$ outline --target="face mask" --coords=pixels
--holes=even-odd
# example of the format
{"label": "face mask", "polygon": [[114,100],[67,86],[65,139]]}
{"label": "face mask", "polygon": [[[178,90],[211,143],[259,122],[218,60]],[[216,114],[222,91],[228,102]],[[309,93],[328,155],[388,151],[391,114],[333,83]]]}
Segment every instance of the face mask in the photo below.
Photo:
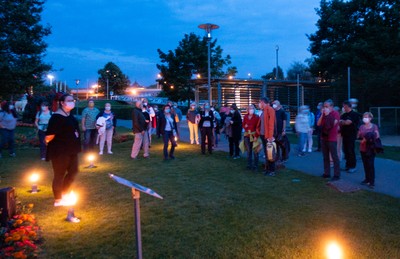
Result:
{"label": "face mask", "polygon": [[370,122],[370,118],[363,118],[363,122],[365,123],[369,123]]}
{"label": "face mask", "polygon": [[249,112],[250,115],[253,115],[254,113],[254,109],[250,109]]}
{"label": "face mask", "polygon": [[46,111],[47,109],[47,107],[46,106],[42,106],[41,109],[42,111]]}
{"label": "face mask", "polygon": [[143,106],[147,106],[147,103],[143,103]]}
{"label": "face mask", "polygon": [[155,110],[157,113],[158,109],[159,108],[154,108],[154,112]]}
{"label": "face mask", "polygon": [[259,103],[258,105],[260,109],[264,108],[262,107],[262,103]]}
{"label": "face mask", "polygon": [[71,110],[75,108],[75,102],[65,102],[65,106],[70,109],[71,109]]}
{"label": "face mask", "polygon": [[170,113],[170,109],[165,109],[165,113]]}
{"label": "face mask", "polygon": [[205,109],[210,109],[210,106],[206,105],[208,106],[205,106]]}
{"label": "face mask", "polygon": [[302,112],[304,113],[309,113],[309,110],[307,109]]}
{"label": "face mask", "polygon": [[194,110],[195,108],[195,106],[191,106],[191,109]]}
{"label": "face mask", "polygon": [[322,107],[321,106],[317,106],[317,108],[319,111]]}
{"label": "face mask", "polygon": [[212,107],[211,110],[212,111],[216,110]]}
{"label": "face mask", "polygon": [[14,105],[9,105],[9,109],[11,110],[14,109]]}
{"label": "face mask", "polygon": [[172,107],[177,108],[177,106],[175,105]]}
{"label": "face mask", "polygon": [[329,108],[324,108],[323,110],[325,114],[329,114],[330,110]]}
{"label": "face mask", "polygon": [[110,111],[111,109],[112,108],[108,106],[104,108],[106,109],[104,110]]}
{"label": "face mask", "polygon": [[87,105],[90,107],[94,107],[94,103],[91,102]]}
{"label": "face mask", "polygon": [[272,106],[275,110],[278,106],[276,104],[273,104]]}
{"label": "face mask", "polygon": [[232,115],[235,111],[234,110],[230,110],[230,112]]}

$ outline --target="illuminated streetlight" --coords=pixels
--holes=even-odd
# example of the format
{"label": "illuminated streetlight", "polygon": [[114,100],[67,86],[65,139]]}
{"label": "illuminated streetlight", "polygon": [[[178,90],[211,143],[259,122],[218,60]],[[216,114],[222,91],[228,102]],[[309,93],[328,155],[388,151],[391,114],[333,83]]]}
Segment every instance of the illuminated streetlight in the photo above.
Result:
{"label": "illuminated streetlight", "polygon": [[209,103],[211,104],[212,102],[211,82],[210,80],[211,78],[210,72],[211,56],[211,31],[215,29],[217,29],[220,27],[217,25],[208,23],[206,24],[202,24],[197,27],[206,31],[207,38],[208,44],[208,95]]}
{"label": "illuminated streetlight", "polygon": [[201,77],[200,73],[198,73],[197,76],[198,79],[202,78]]}
{"label": "illuminated streetlight", "polygon": [[276,81],[278,78],[278,55],[279,47],[280,46],[276,45],[276,71],[275,75],[276,73],[275,77]]}
{"label": "illuminated streetlight", "polygon": [[47,74],[47,78],[49,79],[50,86],[52,86],[52,84],[54,77],[53,75],[49,74],[48,76]]}

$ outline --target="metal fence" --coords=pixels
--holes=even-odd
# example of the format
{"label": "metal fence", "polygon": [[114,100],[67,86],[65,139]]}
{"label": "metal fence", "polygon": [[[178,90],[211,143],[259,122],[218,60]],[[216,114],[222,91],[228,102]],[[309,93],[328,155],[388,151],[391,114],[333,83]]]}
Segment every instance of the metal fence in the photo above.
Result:
{"label": "metal fence", "polygon": [[400,135],[400,107],[372,107],[368,110],[373,114],[375,123],[377,123],[380,129],[380,134],[383,135]]}

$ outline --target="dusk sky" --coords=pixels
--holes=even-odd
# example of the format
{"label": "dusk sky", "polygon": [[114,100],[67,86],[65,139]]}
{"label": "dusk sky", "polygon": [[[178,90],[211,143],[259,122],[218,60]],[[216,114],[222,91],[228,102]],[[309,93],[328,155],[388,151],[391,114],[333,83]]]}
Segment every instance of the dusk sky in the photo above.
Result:
{"label": "dusk sky", "polygon": [[97,71],[110,61],[115,63],[132,82],[136,81],[141,85],[147,86],[155,83],[158,72],[156,65],[161,63],[157,51],[158,47],[165,52],[175,49],[186,34],[193,32],[202,36],[206,33],[198,28],[198,24],[209,23],[217,24],[221,27],[211,33],[223,50],[223,56],[231,55],[233,65],[238,68],[237,78],[247,78],[249,72],[253,78],[259,78],[274,68],[276,63],[276,53],[275,46],[279,45],[278,59],[285,74],[294,61],[304,62],[311,55],[307,50],[309,43],[306,34],[315,33],[318,17],[315,11],[319,6],[320,0],[309,0],[305,1],[291,0],[270,1],[266,0],[249,1],[241,0],[200,1],[194,0],[116,0],[112,1],[100,0],[62,0],[50,0],[45,3],[42,23],[52,25],[52,34],[44,40],[48,43],[45,61],[52,64],[55,70],[63,70],[53,72],[56,81],[66,81],[69,86],[73,86],[76,78],[81,80],[81,87],[86,87],[86,84],[95,84],[98,77]]}

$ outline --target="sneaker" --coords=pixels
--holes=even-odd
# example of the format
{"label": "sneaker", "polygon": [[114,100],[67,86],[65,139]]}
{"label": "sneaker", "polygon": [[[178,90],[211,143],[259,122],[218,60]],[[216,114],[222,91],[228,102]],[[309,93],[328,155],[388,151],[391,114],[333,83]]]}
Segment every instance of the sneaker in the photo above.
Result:
{"label": "sneaker", "polygon": [[308,152],[311,153],[312,153],[312,149],[308,149]]}
{"label": "sneaker", "polygon": [[103,155],[103,154],[102,150],[100,153],[99,151],[99,155]]}
{"label": "sneaker", "polygon": [[109,154],[113,154],[113,152],[111,151],[106,152]]}
{"label": "sneaker", "polygon": [[42,162],[43,161],[47,160],[45,158],[41,158]]}
{"label": "sneaker", "polygon": [[356,172],[356,168],[348,168],[350,169],[346,172],[351,173],[355,173]]}
{"label": "sneaker", "polygon": [[171,158],[169,159],[173,159],[172,160],[176,158],[172,155],[168,156]]}
{"label": "sneaker", "polygon": [[366,179],[362,181],[361,184],[364,185],[368,185],[369,183]]}
{"label": "sneaker", "polygon": [[299,152],[298,157],[302,157],[306,155],[304,153],[300,153]]}
{"label": "sneaker", "polygon": [[339,170],[344,171],[348,171],[350,169],[348,168],[342,168]]}
{"label": "sneaker", "polygon": [[368,184],[368,186],[370,189],[374,189],[375,185],[373,183],[369,183],[371,184]]}
{"label": "sneaker", "polygon": [[234,156],[233,159],[240,159],[240,156]]}
{"label": "sneaker", "polygon": [[56,201],[55,199],[54,206],[55,207],[66,206],[65,202],[61,199],[57,199]]}

